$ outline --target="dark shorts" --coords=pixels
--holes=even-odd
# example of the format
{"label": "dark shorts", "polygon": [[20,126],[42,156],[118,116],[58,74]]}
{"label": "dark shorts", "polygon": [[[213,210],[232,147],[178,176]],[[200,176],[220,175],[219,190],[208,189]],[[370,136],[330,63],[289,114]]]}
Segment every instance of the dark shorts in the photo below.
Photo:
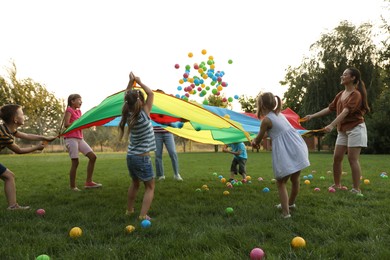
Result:
{"label": "dark shorts", "polygon": [[7,168],[3,165],[0,163],[0,175],[4,173],[5,172]]}
{"label": "dark shorts", "polygon": [[[240,158],[240,159],[234,157],[231,166],[231,172],[234,172],[234,174],[240,173],[241,174],[246,174],[246,163],[247,159]],[[237,169],[237,165],[238,167],[238,172]]]}
{"label": "dark shorts", "polygon": [[154,177],[154,173],[150,155],[149,156],[127,155],[127,165],[129,172],[131,178],[135,179],[139,179],[144,182],[152,180]]}

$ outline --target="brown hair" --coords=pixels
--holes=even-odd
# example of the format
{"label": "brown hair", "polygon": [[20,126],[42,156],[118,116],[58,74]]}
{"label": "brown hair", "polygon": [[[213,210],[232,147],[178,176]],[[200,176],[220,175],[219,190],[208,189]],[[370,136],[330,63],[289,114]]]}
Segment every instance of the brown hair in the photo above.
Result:
{"label": "brown hair", "polygon": [[272,111],[277,114],[279,114],[281,110],[281,106],[282,104],[281,100],[279,96],[275,96],[270,92],[264,92],[266,93],[261,93],[258,95],[257,102],[257,112],[256,114],[259,119],[262,115],[264,108],[268,110]]}
{"label": "brown hair", "polygon": [[124,129],[127,123],[128,127],[127,132],[128,135],[137,121],[145,100],[143,94],[140,90],[130,90],[126,92],[125,91],[124,100],[124,104],[122,108],[122,116],[119,125],[120,134],[119,139],[122,139],[124,134]]}
{"label": "brown hair", "polygon": [[360,93],[362,98],[362,106],[366,112],[369,112],[370,110],[368,103],[367,93],[365,84],[361,78],[361,74],[359,70],[357,68],[353,67],[352,67],[347,68],[347,69],[352,77],[355,77],[354,84],[357,84],[357,89]]}
{"label": "brown hair", "polygon": [[72,103],[72,101],[73,101],[77,99],[82,97],[78,94],[71,94],[70,96],[69,94],[68,101],[68,105],[66,106],[70,107]]}
{"label": "brown hair", "polygon": [[15,104],[9,104],[2,106],[0,109],[0,118],[6,123],[12,123],[12,121],[16,114],[16,111],[22,106]]}

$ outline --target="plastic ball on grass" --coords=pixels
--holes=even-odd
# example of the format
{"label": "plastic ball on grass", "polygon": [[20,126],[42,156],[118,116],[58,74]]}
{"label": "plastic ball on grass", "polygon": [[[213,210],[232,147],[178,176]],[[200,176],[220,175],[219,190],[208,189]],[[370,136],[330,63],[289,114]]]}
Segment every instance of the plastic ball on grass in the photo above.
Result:
{"label": "plastic ball on grass", "polygon": [[321,189],[317,187],[313,189],[315,190],[313,191],[319,192],[320,190]]}
{"label": "plastic ball on grass", "polygon": [[306,180],[303,182],[307,185],[309,185],[311,183],[310,180]]}
{"label": "plastic ball on grass", "polygon": [[220,181],[223,183],[226,183],[226,178],[222,178]]}
{"label": "plastic ball on grass", "polygon": [[200,192],[203,191],[199,188],[198,187],[195,191],[198,192]]}
{"label": "plastic ball on grass", "polygon": [[215,172],[214,171],[213,176],[217,176],[217,173]]}
{"label": "plastic ball on grass", "polygon": [[143,221],[142,219],[141,226],[143,228],[149,228],[151,225],[151,221],[146,219],[144,219]]}
{"label": "plastic ball on grass", "polygon": [[225,212],[229,215],[233,214],[234,211],[232,207],[227,207],[225,210]]}
{"label": "plastic ball on grass", "polygon": [[368,185],[369,183],[370,185],[370,180],[369,179],[365,179],[364,182],[364,184]]}
{"label": "plastic ball on grass", "polygon": [[325,180],[325,178],[326,177],[322,176],[321,175],[320,180]]}
{"label": "plastic ball on grass", "polygon": [[45,214],[45,210],[43,209],[37,209],[36,212],[37,215],[40,216],[44,216]]}
{"label": "plastic ball on grass", "polygon": [[259,260],[263,259],[264,255],[265,255],[263,250],[260,248],[255,248],[251,250],[250,255],[250,259],[253,260]]}
{"label": "plastic ball on grass", "polygon": [[82,232],[81,228],[77,227],[73,227],[69,232],[69,235],[70,237],[76,239],[74,238],[78,238],[82,236]]}
{"label": "plastic ball on grass", "polygon": [[302,248],[306,246],[306,242],[302,237],[296,236],[298,237],[294,237],[291,242],[291,246],[294,248]]}
{"label": "plastic ball on grass", "polygon": [[267,187],[265,187],[265,189],[264,187],[262,191],[265,193],[267,193],[271,190]]}
{"label": "plastic ball on grass", "polygon": [[334,188],[330,187],[329,189],[328,187],[328,192],[333,193],[337,192],[336,191]]}
{"label": "plastic ball on grass", "polygon": [[224,195],[226,196],[230,194],[230,192],[228,191],[224,191],[223,194]]}
{"label": "plastic ball on grass", "polygon": [[125,227],[125,231],[128,233],[132,233],[135,229],[136,228],[132,225],[129,225]]}
{"label": "plastic ball on grass", "polygon": [[50,257],[49,256],[45,254],[42,254],[38,256],[34,259],[37,260],[50,260]]}
{"label": "plastic ball on grass", "polygon": [[272,184],[276,183],[276,179],[271,179],[271,183],[274,183]]}
{"label": "plastic ball on grass", "polygon": [[249,181],[251,180],[251,176],[246,176],[246,180]]}

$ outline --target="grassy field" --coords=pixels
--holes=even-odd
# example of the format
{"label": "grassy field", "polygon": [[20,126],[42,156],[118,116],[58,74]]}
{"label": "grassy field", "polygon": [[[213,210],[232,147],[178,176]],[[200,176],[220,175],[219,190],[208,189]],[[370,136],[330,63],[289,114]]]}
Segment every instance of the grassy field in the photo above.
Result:
{"label": "grassy field", "polygon": [[[389,155],[361,155],[363,179],[370,179],[370,184],[362,184],[363,198],[346,191],[328,192],[327,188],[332,182],[332,174],[326,173],[332,169],[332,155],[328,153],[310,153],[310,160],[312,165],[301,173],[301,190],[291,219],[282,219],[274,205],[279,203],[276,186],[270,181],[273,177],[270,152],[250,153],[247,165],[248,175],[252,177],[252,183],[229,189],[230,195],[222,195],[227,188],[213,173],[228,178],[232,155],[211,152],[207,153],[179,153],[181,174],[185,182],[174,182],[169,157],[165,154],[164,161],[167,180],[156,183],[155,198],[149,215],[153,218],[151,228],[142,228],[136,217],[125,216],[128,186],[130,182],[125,163],[125,153],[99,154],[94,179],[104,185],[103,189],[73,192],[68,189],[68,172],[71,162],[66,154],[0,155],[0,162],[10,168],[16,175],[18,203],[31,205],[31,211],[7,212],[3,188],[0,192],[0,259],[33,259],[42,254],[47,254],[53,259],[249,259],[249,252],[257,246],[265,251],[267,259],[390,259],[390,191],[390,180],[379,177],[382,171],[389,172]],[[82,157],[77,177],[79,187],[84,186],[86,159]],[[291,249],[290,242],[296,236],[304,237],[307,245],[301,249]],[[342,185],[351,186],[351,173],[346,158]],[[83,235],[77,239],[69,238],[69,229],[76,226],[82,229]],[[136,213],[139,212],[143,191],[143,187],[138,195]],[[34,213],[40,207],[47,212],[43,218]],[[136,230],[131,233],[125,233],[126,225],[133,225]],[[304,184],[304,176],[313,175],[310,185]],[[235,210],[230,216],[224,212],[228,206]],[[209,191],[195,191],[207,184]],[[271,192],[261,192],[267,186]],[[257,181],[260,176],[264,181]],[[315,187],[322,189],[316,192]]]}

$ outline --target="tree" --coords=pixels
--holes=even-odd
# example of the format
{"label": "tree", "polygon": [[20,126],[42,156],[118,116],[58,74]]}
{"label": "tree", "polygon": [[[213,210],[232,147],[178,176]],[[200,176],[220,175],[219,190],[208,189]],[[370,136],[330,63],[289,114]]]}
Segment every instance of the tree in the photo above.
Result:
{"label": "tree", "polygon": [[64,109],[64,101],[58,99],[51,93],[47,91],[45,87],[29,78],[19,80],[17,77],[17,71],[15,63],[12,63],[12,67],[7,69],[9,81],[0,76],[1,100],[2,104],[12,103],[21,105],[26,115],[26,119],[25,124],[22,128],[24,132],[44,135],[55,135],[59,132]]}
{"label": "tree", "polygon": [[256,98],[250,97],[252,96],[248,97],[245,95],[241,95],[238,100],[241,106],[242,110],[246,113],[255,113],[256,111]]}
{"label": "tree", "polygon": [[[302,64],[296,68],[289,67],[284,80],[280,84],[290,86],[284,96],[285,101],[284,106],[288,106],[302,116],[313,113],[327,107],[337,93],[342,90],[340,83],[340,77],[345,69],[350,66],[354,66],[361,71],[362,77],[366,84],[368,95],[369,104],[371,107],[379,95],[383,86],[380,75],[381,69],[377,63],[378,57],[378,53],[377,48],[372,39],[372,25],[366,23],[357,27],[343,20],[333,31],[326,34],[322,34],[320,40],[313,44],[310,49],[312,56],[304,59]],[[311,129],[320,129],[330,122],[334,115],[329,115],[306,123],[305,127]],[[334,143],[336,135],[331,133],[325,140],[329,145]]]}

